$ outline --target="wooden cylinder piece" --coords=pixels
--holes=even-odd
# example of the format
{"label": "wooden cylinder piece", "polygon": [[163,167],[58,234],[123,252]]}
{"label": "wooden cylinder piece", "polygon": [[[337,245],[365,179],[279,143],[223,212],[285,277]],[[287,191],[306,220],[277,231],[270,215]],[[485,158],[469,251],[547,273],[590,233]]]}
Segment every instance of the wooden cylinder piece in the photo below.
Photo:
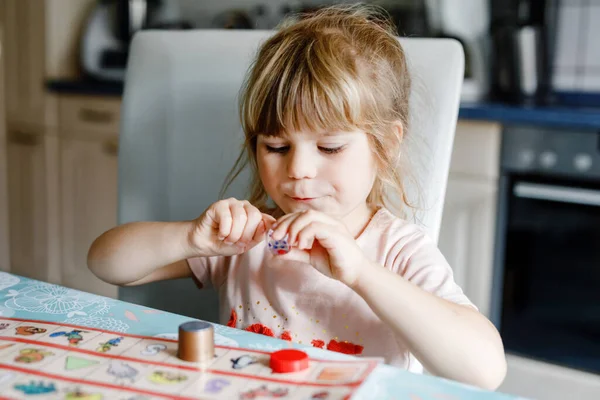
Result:
{"label": "wooden cylinder piece", "polygon": [[201,363],[213,360],[214,356],[214,338],[213,327],[211,323],[200,321],[192,321],[181,324],[179,327],[178,352],[178,357],[185,361]]}

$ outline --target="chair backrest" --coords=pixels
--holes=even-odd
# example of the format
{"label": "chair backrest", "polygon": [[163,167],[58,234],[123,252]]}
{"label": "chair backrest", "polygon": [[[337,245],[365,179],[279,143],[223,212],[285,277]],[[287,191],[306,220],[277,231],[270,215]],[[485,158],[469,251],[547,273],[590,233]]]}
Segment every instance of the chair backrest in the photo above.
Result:
{"label": "chair backrest", "polygon": [[[143,220],[175,220],[195,218],[217,199],[224,179],[238,155],[243,139],[238,113],[238,93],[245,75],[259,45],[274,32],[265,31],[197,30],[193,31],[145,31],[137,34],[132,43],[126,76],[122,110],[119,158],[119,223]],[[399,38],[406,52],[413,80],[411,99],[411,123],[404,152],[411,161],[416,185],[408,184],[409,196],[420,208],[415,217],[437,241],[459,103],[464,66],[463,50],[459,43],[450,39]],[[163,282],[140,287],[120,289],[120,298],[209,320],[216,319],[216,299],[214,294],[200,294],[189,283]],[[234,183],[227,194],[244,199],[249,176],[246,170]],[[197,297],[198,301],[189,301],[189,296]]]}

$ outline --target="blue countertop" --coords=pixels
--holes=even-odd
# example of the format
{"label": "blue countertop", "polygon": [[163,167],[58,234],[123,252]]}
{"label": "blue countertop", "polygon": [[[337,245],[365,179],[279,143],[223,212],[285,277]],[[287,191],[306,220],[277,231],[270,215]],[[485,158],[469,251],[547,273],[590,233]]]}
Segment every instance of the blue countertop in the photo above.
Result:
{"label": "blue countertop", "polygon": [[459,115],[459,119],[475,120],[496,121],[504,125],[524,125],[547,126],[575,129],[581,129],[600,130],[600,108],[590,107],[560,106],[535,107],[529,106],[522,106],[493,103],[463,103],[460,108]]}
{"label": "blue countertop", "polygon": [[[495,121],[505,125],[524,125],[547,126],[576,129],[600,130],[600,103],[593,96],[595,107],[586,106],[583,104],[591,104],[585,96],[576,96],[576,98],[585,100],[577,103],[572,96],[563,98],[573,105],[555,106],[526,106],[487,102],[475,103],[462,103],[460,109],[458,118],[468,120]],[[121,96],[123,92],[123,83],[117,82],[103,82],[91,80],[81,79],[79,80],[51,80],[46,83],[48,90],[57,93],[80,95],[111,96]]]}

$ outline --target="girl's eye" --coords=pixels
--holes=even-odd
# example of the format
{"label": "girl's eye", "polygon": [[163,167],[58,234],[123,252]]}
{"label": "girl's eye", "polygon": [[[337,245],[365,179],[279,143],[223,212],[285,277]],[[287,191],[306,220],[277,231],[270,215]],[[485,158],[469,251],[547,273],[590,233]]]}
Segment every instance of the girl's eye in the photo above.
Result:
{"label": "girl's eye", "polygon": [[341,152],[344,148],[344,146],[340,146],[338,147],[319,147],[319,150],[325,153],[329,154],[333,154]]}
{"label": "girl's eye", "polygon": [[275,146],[265,145],[266,150],[270,153],[278,153],[282,154],[288,151],[289,147],[290,146]]}

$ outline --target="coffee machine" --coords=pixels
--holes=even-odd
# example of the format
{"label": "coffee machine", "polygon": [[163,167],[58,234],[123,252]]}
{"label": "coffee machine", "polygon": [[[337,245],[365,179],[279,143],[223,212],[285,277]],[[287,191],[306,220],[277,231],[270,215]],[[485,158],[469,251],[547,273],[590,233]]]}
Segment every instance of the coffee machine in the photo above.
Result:
{"label": "coffee machine", "polygon": [[130,41],[135,33],[142,29],[188,29],[192,26],[181,18],[177,0],[98,0],[89,17],[83,33],[80,53],[82,69],[86,76],[93,79],[105,81],[123,81],[125,73]]}
{"label": "coffee machine", "polygon": [[510,103],[544,105],[552,102],[552,71],[555,49],[558,6],[558,0],[493,0],[491,29],[492,43],[491,63],[492,67],[492,80],[491,93],[494,100]]}

